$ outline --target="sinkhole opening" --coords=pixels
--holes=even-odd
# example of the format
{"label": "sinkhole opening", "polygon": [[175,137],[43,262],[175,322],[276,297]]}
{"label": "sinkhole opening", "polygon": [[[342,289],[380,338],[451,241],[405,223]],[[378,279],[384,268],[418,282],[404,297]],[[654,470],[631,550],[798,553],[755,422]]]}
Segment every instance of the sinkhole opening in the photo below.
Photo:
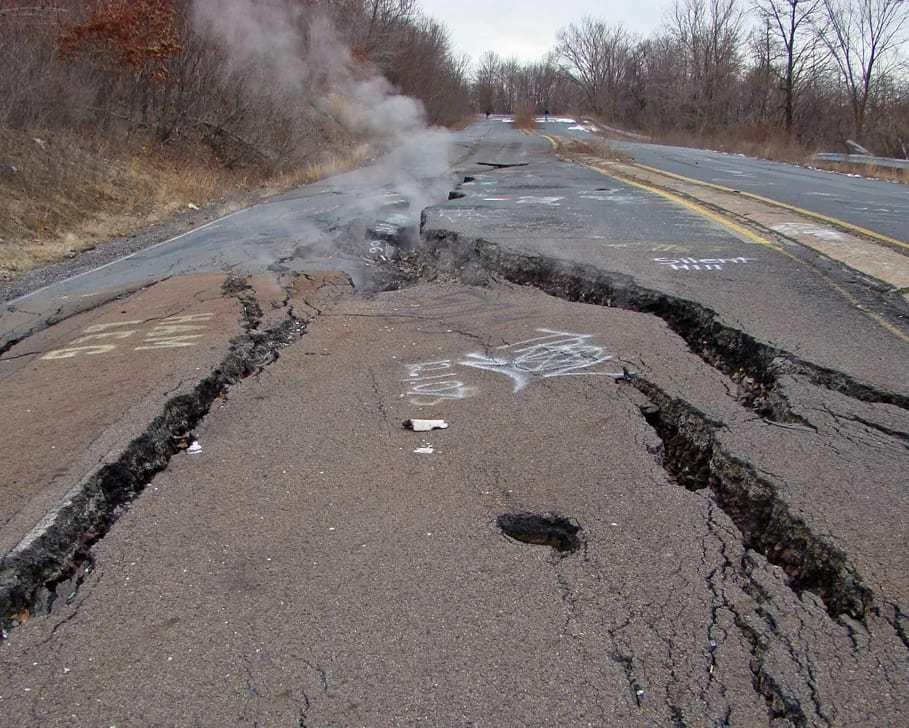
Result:
{"label": "sinkhole opening", "polygon": [[583,543],[581,535],[583,529],[571,520],[558,514],[546,513],[542,514],[523,512],[502,514],[497,517],[497,525],[504,534],[518,541],[534,545],[549,546],[561,553],[573,553],[580,549]]}

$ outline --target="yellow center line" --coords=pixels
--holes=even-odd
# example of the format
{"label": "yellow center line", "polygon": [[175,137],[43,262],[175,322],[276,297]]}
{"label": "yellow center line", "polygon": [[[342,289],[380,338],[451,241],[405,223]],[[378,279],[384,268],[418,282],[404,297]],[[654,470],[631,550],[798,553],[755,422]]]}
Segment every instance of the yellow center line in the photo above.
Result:
{"label": "yellow center line", "polygon": [[776,244],[738,224],[710,210],[672,193],[606,169],[590,164],[585,165],[603,175],[648,192],[656,194],[674,203],[682,206],[713,221],[738,235],[787,257],[801,265],[806,265],[832,288],[863,314],[874,321],[887,331],[903,341],[909,343],[909,334],[891,324],[878,314],[866,309],[857,298],[819,269]]}
{"label": "yellow center line", "polygon": [[878,233],[842,220],[798,207],[778,200],[753,193],[695,179],[635,162],[627,164],[647,171],[684,182],[728,193],[734,194],[785,209],[810,218],[825,222],[905,250],[909,250],[909,244],[886,235]]}

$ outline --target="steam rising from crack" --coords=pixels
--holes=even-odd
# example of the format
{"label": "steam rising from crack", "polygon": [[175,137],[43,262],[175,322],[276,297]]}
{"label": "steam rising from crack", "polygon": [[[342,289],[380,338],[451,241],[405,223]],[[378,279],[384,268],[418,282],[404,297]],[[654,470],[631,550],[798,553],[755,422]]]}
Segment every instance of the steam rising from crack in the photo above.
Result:
{"label": "steam rising from crack", "polygon": [[[317,9],[247,0],[193,0],[192,18],[196,31],[216,39],[226,57],[228,72],[242,81],[251,99],[264,93],[280,99],[282,107],[310,115],[310,127],[315,121],[358,142],[368,142],[377,160],[354,180],[344,175],[332,180],[334,190],[355,193],[346,210],[361,221],[366,229],[390,216],[415,228],[423,208],[444,198],[452,182],[449,175],[452,140],[449,131],[428,125],[422,102],[400,94],[371,66],[356,59],[329,17]],[[347,243],[336,234],[298,218],[288,221],[285,237],[299,243],[294,255],[332,257]],[[270,253],[263,247],[257,252],[259,266]]]}

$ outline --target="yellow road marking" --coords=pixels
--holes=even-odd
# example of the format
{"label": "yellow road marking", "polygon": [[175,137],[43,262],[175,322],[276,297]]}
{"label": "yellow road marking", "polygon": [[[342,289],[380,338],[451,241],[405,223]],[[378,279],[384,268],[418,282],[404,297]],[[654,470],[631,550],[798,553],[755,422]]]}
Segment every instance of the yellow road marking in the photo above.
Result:
{"label": "yellow road marking", "polygon": [[909,251],[909,244],[883,234],[875,232],[839,219],[814,212],[777,200],[753,193],[695,179],[635,162],[629,165],[648,171],[688,183],[717,190],[722,192],[731,193],[788,210],[804,216],[828,223]]}
{"label": "yellow road marking", "polygon": [[638,188],[658,195],[674,203],[682,206],[717,223],[738,235],[770,249],[802,265],[806,265],[863,314],[903,341],[909,343],[909,335],[891,324],[879,315],[866,309],[854,296],[819,269],[790,252],[740,225],[710,210],[672,193],[603,168],[587,163],[588,167],[604,175]]}
{"label": "yellow road marking", "polygon": [[549,142],[553,149],[557,149],[559,145],[557,141],[551,136],[544,134],[540,134]]}
{"label": "yellow road marking", "polygon": [[782,252],[786,252],[777,245],[742,226],[708,209],[665,190],[619,175],[596,166],[591,165],[591,167],[602,174],[616,178],[630,185],[659,195],[696,213],[708,218],[731,231],[760,245]]}

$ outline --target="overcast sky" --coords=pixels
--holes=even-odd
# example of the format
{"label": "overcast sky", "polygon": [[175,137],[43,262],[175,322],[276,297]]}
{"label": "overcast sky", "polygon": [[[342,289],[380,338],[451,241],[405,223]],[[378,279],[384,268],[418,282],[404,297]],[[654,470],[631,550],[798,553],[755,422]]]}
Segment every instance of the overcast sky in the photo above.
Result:
{"label": "overcast sky", "polygon": [[522,60],[538,60],[554,45],[556,33],[559,29],[588,15],[615,24],[622,23],[629,29],[645,35],[661,25],[664,15],[673,0],[418,0],[425,13],[444,23],[450,32],[456,53],[468,53],[475,62],[484,51],[493,50],[505,57],[517,57]]}

